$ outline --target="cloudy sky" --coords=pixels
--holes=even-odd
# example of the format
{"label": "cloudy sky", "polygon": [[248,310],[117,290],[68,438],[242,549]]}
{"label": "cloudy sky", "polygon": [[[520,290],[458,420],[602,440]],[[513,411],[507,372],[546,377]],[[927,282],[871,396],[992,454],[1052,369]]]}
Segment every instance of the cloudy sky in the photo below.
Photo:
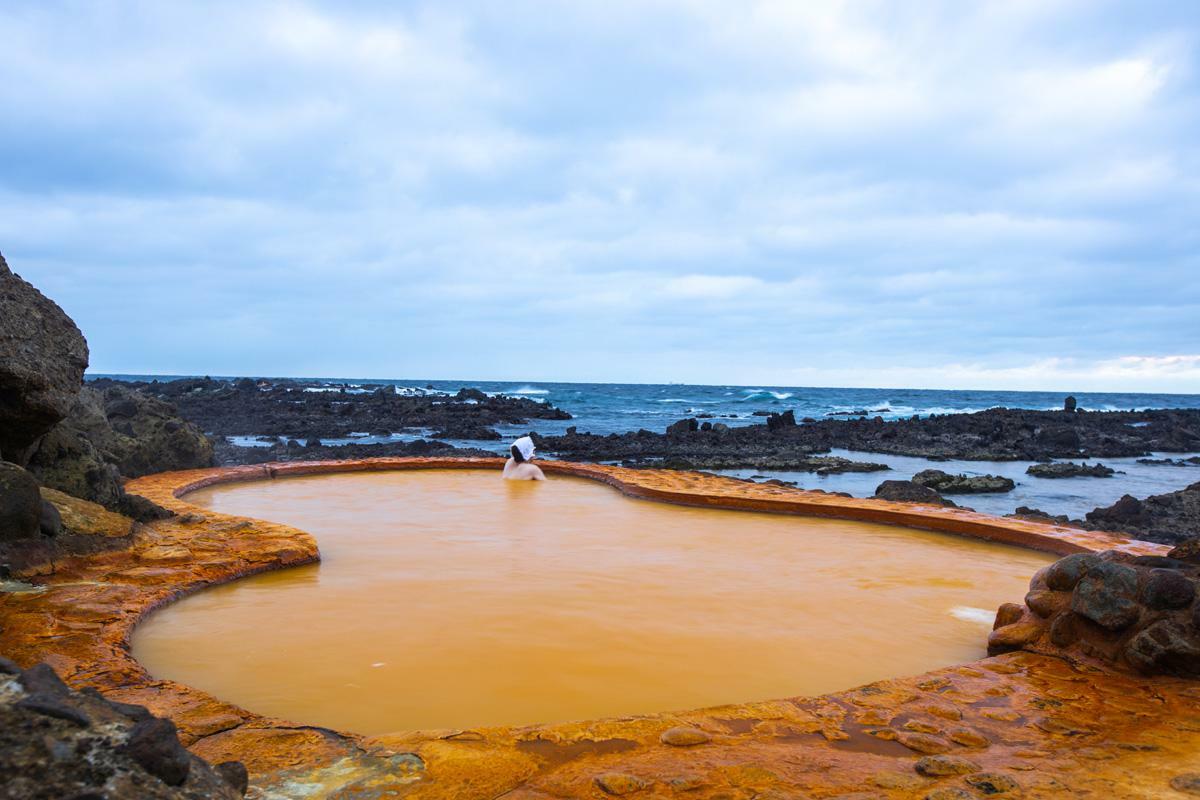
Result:
{"label": "cloudy sky", "polygon": [[1200,392],[1200,3],[1061,1],[835,3],[613,0],[598,2],[132,3],[7,1],[0,9],[0,248],[14,269],[61,303],[88,335],[94,372],[274,375]]}

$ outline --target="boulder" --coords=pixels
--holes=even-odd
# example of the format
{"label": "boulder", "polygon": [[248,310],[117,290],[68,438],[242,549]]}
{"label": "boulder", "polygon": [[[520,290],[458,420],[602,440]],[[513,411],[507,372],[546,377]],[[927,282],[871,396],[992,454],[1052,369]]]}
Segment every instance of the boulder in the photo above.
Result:
{"label": "boulder", "polygon": [[1112,477],[1116,471],[1101,463],[1092,464],[1067,462],[1052,462],[1032,465],[1025,472],[1032,476],[1053,479],[1075,477]]}
{"label": "boulder", "polygon": [[1024,605],[1004,604],[998,611],[995,630],[989,635],[989,654],[1019,649],[1043,653],[1066,652],[1070,658],[1095,658],[1146,674],[1166,674],[1200,678],[1200,566],[1171,556],[1133,556],[1118,551],[1072,554],[1039,571],[1031,581]]}
{"label": "boulder", "polygon": [[1078,614],[1110,630],[1119,630],[1127,627],[1137,621],[1140,611],[1138,601],[1138,573],[1133,567],[1109,561],[1092,566],[1075,587],[1070,608]]}
{"label": "boulder", "polygon": [[953,507],[957,504],[942,497],[937,491],[910,481],[888,480],[879,484],[873,495],[877,498],[891,501],[928,504]]}
{"label": "boulder", "polygon": [[33,444],[68,413],[80,388],[89,357],[86,341],[76,325],[60,307],[10,270],[0,254],[0,456],[23,465]]}
{"label": "boulder", "polygon": [[695,418],[686,418],[673,423],[666,428],[666,435],[672,437],[685,435],[699,430],[699,421]]}
{"label": "boulder", "polygon": [[1064,401],[1064,412],[1069,413],[1075,413],[1077,409],[1077,399],[1073,396],[1067,396]]}
{"label": "boulder", "polygon": [[0,462],[0,542],[33,538],[39,535],[43,515],[42,502],[38,483],[30,473],[15,464],[8,462]]}
{"label": "boulder", "polygon": [[37,798],[104,798],[108,800],[236,800],[245,794],[245,768],[225,766],[216,769],[181,746],[172,722],[154,717],[144,707],[108,701],[95,690],[71,691],[46,664],[36,665],[23,671],[9,661],[0,664],[0,791],[0,799]]}
{"label": "boulder", "polygon": [[1015,482],[1007,477],[993,475],[969,476],[962,474],[953,475],[937,469],[928,469],[917,473],[912,479],[913,483],[932,489],[939,493],[997,493],[1011,491],[1015,486]]}
{"label": "boulder", "polygon": [[776,414],[770,414],[767,418],[767,425],[768,431],[777,431],[789,428],[793,428],[797,425],[793,410],[789,410],[782,413]]}

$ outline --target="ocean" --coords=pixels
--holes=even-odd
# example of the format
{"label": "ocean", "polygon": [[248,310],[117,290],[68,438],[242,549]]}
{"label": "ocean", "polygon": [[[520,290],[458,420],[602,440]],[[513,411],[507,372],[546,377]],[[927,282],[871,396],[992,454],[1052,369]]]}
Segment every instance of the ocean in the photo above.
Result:
{"label": "ocean", "polygon": [[[731,425],[763,424],[753,411],[793,411],[797,419],[860,411],[887,419],[978,411],[998,406],[1046,410],[1062,408],[1065,392],[835,388],[672,384],[604,384],[403,379],[297,378],[332,391],[344,386],[359,392],[364,384],[393,384],[399,391],[453,393],[466,386],[489,393],[515,395],[551,403],[573,414],[572,421],[534,420],[519,426],[498,426],[504,442],[453,441],[449,443],[504,452],[510,439],[530,431],[557,436],[573,425],[581,432],[605,434],[644,429],[660,432],[679,419],[703,414]],[[1007,475],[1017,481],[1017,489],[1005,494],[955,496],[956,502],[990,513],[1005,514],[1024,504],[1051,513],[1079,517],[1097,506],[1108,505],[1127,493],[1140,497],[1176,490],[1200,480],[1200,466],[1141,465],[1133,458],[1103,460],[1119,472],[1112,478],[1042,479],[1024,474],[1030,462],[931,461],[883,454],[838,452],[848,457],[889,464],[891,471],[823,476],[808,473],[744,470],[724,471],[738,477],[795,481],[799,486],[869,496],[884,479],[905,479],[927,467],[958,473]],[[1080,409],[1112,411],[1164,408],[1200,408],[1200,395],[1129,393],[1074,393]],[[129,380],[164,380],[188,376],[88,375]],[[381,441],[376,437],[364,436],[346,440],[325,440],[328,444]],[[402,439],[418,438],[427,432],[415,431],[395,436]],[[1194,454],[1155,454],[1175,458]],[[254,444],[248,436],[238,444]]]}

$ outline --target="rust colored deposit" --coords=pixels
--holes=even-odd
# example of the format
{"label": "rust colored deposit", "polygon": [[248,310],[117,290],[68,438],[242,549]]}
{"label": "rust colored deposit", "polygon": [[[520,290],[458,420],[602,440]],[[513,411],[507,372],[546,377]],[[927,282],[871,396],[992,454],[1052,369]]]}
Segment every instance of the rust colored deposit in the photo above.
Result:
{"label": "rust colored deposit", "polygon": [[[24,666],[46,660],[74,687],[94,686],[111,698],[143,705],[176,721],[184,744],[210,761],[241,760],[251,772],[251,796],[262,798],[605,798],[615,796],[743,800],[777,798],[869,798],[950,800],[981,797],[1180,798],[1200,796],[1200,683],[1177,678],[1145,677],[1073,654],[1018,652],[819,697],[801,697],[676,713],[531,727],[407,732],[368,738],[256,715],[182,684],[152,678],[130,655],[129,636],[139,619],[156,607],[202,588],[251,574],[318,560],[313,537],[292,527],[197,509],[178,496],[215,483],[324,472],[434,468],[499,468],[500,459],[400,459],[299,463],[165,473],[134,480],[127,488],[181,514],[137,528],[128,547],[55,564],[52,573],[38,577],[44,590],[0,594],[0,652]],[[1015,544],[1062,555],[1116,549],[1135,555],[1160,555],[1166,548],[1117,536],[960,510],[849,498],[699,474],[541,461],[544,471],[597,479],[633,496],[689,505],[825,516],[929,529]]]}

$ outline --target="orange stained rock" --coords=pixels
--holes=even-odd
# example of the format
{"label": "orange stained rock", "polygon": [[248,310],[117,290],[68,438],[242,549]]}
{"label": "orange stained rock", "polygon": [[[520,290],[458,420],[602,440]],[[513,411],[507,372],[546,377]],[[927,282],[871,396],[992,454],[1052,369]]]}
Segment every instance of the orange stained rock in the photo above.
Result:
{"label": "orange stained rock", "polygon": [[[937,797],[1050,797],[1187,798],[1200,750],[1200,685],[1178,679],[1136,677],[1085,662],[1032,653],[1015,653],[828,695],[661,714],[544,726],[399,733],[370,739],[258,716],[188,687],[151,678],[130,656],[127,638],[140,616],[188,592],[255,572],[315,561],[316,543],[304,532],[275,523],[234,518],[194,508],[176,496],[200,485],[325,471],[500,466],[500,460],[382,459],[360,462],[274,465],[161,474],[132,481],[128,488],[186,515],[139,527],[130,548],[60,563],[40,592],[0,594],[0,652],[24,665],[45,660],[75,687],[91,685],[119,700],[142,703],[176,721],[189,748],[211,760],[240,759],[251,769],[253,790],[259,797],[568,798],[644,797],[725,798]],[[1132,553],[1160,553],[1166,548],[1103,534],[959,511],[838,497],[695,474],[544,462],[543,469],[602,480],[633,496],[697,505],[819,515],[905,525],[1015,543],[1060,554],[1117,547]],[[663,735],[676,727],[702,731],[711,740],[684,747],[664,743]],[[929,756],[911,745],[945,751]]]}

